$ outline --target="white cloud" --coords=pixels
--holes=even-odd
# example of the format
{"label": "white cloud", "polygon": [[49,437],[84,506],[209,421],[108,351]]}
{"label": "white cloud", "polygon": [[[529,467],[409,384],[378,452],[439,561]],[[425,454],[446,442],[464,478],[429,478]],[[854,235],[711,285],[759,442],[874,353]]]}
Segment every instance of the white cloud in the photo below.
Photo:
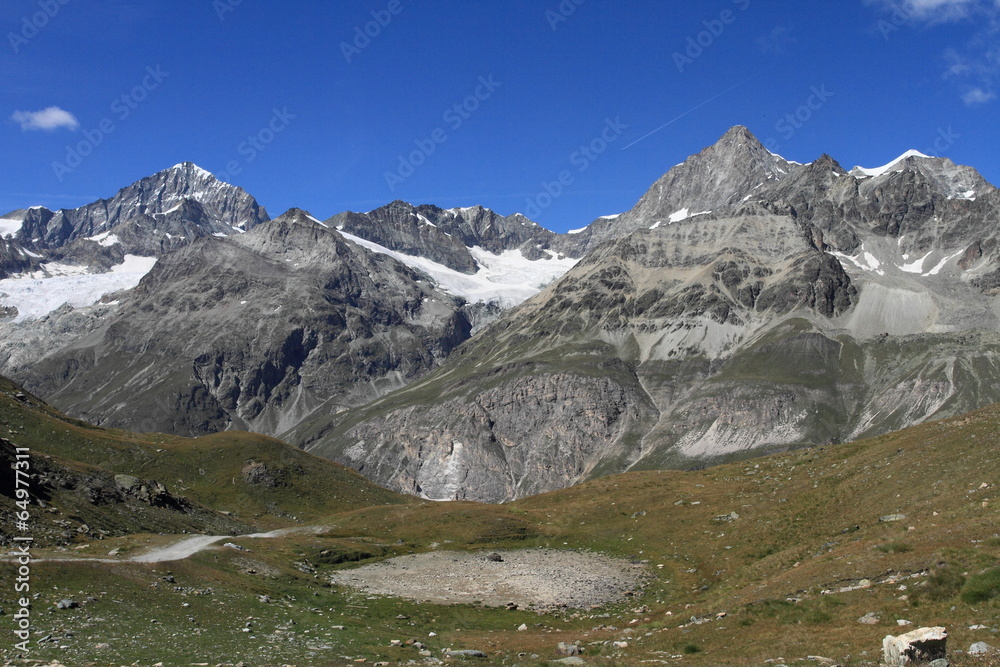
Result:
{"label": "white cloud", "polygon": [[914,20],[925,21],[934,23],[960,20],[969,16],[973,13],[984,9],[989,11],[990,7],[1000,7],[1000,0],[865,0],[870,4],[876,4],[888,11],[903,15],[906,20]]}
{"label": "white cloud", "polygon": [[905,3],[912,12],[919,17],[941,18],[946,19],[966,16],[969,10],[980,4],[979,0],[906,0]]}
{"label": "white cloud", "polygon": [[[987,103],[997,98],[995,90],[1000,79],[1000,49],[997,45],[997,38],[1000,33],[1000,0],[864,0],[867,4],[877,6],[892,14],[892,25],[898,28],[906,24],[924,24],[931,29],[950,22],[961,22],[962,27],[971,29],[964,45],[946,49],[943,54],[944,65],[943,78],[952,81],[965,91],[961,94],[962,101],[969,106]],[[883,31],[883,35],[888,39],[890,35]]]}
{"label": "white cloud", "polygon": [[52,106],[39,111],[15,111],[10,118],[21,125],[21,129],[25,131],[34,130],[40,130],[53,131],[60,128],[75,130],[81,125],[73,114],[56,106]]}
{"label": "white cloud", "polygon": [[996,95],[994,92],[987,91],[980,87],[976,87],[968,91],[962,95],[962,99],[965,104],[971,106],[988,102],[995,99]]}

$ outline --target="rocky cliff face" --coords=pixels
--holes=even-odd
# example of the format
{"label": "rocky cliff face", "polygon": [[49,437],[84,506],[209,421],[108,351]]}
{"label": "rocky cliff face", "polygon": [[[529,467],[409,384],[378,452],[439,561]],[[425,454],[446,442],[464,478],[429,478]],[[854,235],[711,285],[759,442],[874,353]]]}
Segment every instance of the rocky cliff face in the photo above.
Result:
{"label": "rocky cliff face", "polygon": [[469,326],[454,299],[435,290],[407,267],[386,256],[367,252],[296,209],[276,220],[239,236],[204,238],[162,258],[134,292],[125,296],[120,310],[103,320],[85,337],[28,365],[9,369],[26,386],[92,422],[186,434],[238,428],[273,434],[309,418],[316,411],[336,412],[366,402],[427,372],[468,336]]}
{"label": "rocky cliff face", "polygon": [[331,417],[291,434],[312,451],[350,464],[383,484],[432,497],[500,501],[581,481],[590,475],[637,467],[690,466],[797,444],[834,442],[887,431],[1000,401],[1000,322],[997,318],[998,194],[977,173],[944,160],[907,156],[884,169],[848,172],[827,155],[808,165],[794,165],[768,153],[744,128],[738,128],[661,179],[629,214],[596,223],[580,236],[593,248],[576,267],[538,296],[498,320],[456,352],[440,370],[352,414]]}

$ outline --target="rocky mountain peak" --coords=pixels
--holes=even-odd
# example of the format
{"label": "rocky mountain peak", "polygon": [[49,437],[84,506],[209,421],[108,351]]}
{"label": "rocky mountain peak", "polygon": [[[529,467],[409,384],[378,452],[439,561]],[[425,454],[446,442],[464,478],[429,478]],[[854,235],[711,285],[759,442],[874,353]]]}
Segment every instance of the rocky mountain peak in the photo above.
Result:
{"label": "rocky mountain peak", "polygon": [[594,222],[579,237],[588,249],[598,243],[642,229],[678,222],[702,213],[715,212],[738,205],[760,187],[782,180],[802,167],[768,151],[750,130],[743,126],[734,126],[715,143],[677,165],[654,183],[633,209],[615,218],[601,218]]}
{"label": "rocky mountain peak", "polygon": [[832,171],[840,175],[847,175],[848,173],[837,160],[825,153],[809,165],[805,166],[809,169],[816,171]]}
{"label": "rocky mountain peak", "polygon": [[[146,255],[157,254],[203,236],[244,232],[268,220],[269,216],[253,197],[241,188],[219,181],[214,175],[191,162],[184,162],[141,179],[117,192],[114,196],[74,209],[63,209],[55,212],[39,207],[11,213],[7,217],[21,222],[16,239],[25,247],[37,253],[56,250],[68,245],[94,241],[106,246],[122,245],[122,252]],[[71,251],[74,256],[88,254]]]}

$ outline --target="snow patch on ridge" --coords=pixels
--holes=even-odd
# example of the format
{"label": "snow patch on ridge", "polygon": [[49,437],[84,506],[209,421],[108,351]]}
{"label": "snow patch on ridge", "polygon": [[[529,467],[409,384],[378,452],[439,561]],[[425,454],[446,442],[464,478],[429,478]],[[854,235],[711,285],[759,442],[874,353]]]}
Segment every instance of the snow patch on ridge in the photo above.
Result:
{"label": "snow patch on ridge", "polygon": [[[671,224],[689,219],[695,217],[712,213],[712,211],[704,211],[692,214],[688,208],[684,208],[668,216],[670,217],[666,224]],[[665,223],[661,220],[660,220],[651,225],[648,229],[655,230]]]}
{"label": "snow patch on ridge", "polygon": [[[930,256],[933,252],[929,252],[923,257],[910,263],[901,265],[899,267],[903,272],[918,274],[923,274],[923,267],[924,263]],[[903,260],[908,259],[908,256],[904,255]]]}
{"label": "snow patch on ridge", "polygon": [[889,172],[900,162],[911,157],[916,157],[930,159],[930,156],[924,154],[916,150],[909,150],[891,162],[881,167],[873,168],[864,168],[857,165],[850,173],[857,174],[870,177],[877,177]]}
{"label": "snow patch on ridge", "polygon": [[838,258],[843,266],[846,261],[858,268],[868,272],[876,273],[877,275],[884,276],[885,272],[881,267],[881,263],[874,255],[869,252],[865,251],[863,244],[857,256],[849,256],[844,253],[833,251],[829,253]]}
{"label": "snow patch on ridge", "polygon": [[193,172],[203,177],[214,177],[214,174],[204,169],[193,163],[179,163],[171,168],[173,170],[182,170],[186,168],[186,164],[190,164]]}
{"label": "snow patch on ridge", "polygon": [[96,242],[103,247],[110,247],[120,243],[119,237],[109,231],[104,232],[91,237],[87,237],[86,240]]}

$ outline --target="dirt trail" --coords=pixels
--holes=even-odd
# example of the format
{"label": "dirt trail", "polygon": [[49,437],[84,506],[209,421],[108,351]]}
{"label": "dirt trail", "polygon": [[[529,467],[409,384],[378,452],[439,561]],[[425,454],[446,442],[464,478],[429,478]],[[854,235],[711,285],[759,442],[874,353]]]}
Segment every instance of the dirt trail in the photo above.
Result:
{"label": "dirt trail", "polygon": [[257,533],[235,536],[218,536],[198,535],[187,537],[166,546],[155,548],[145,553],[125,559],[106,558],[64,557],[37,559],[33,562],[65,562],[69,561],[82,562],[121,563],[129,562],[142,563],[157,563],[182,560],[214,546],[220,541],[246,538],[261,539],[277,538],[291,534],[305,532],[322,532],[326,527],[320,526],[285,528],[263,533]]}

